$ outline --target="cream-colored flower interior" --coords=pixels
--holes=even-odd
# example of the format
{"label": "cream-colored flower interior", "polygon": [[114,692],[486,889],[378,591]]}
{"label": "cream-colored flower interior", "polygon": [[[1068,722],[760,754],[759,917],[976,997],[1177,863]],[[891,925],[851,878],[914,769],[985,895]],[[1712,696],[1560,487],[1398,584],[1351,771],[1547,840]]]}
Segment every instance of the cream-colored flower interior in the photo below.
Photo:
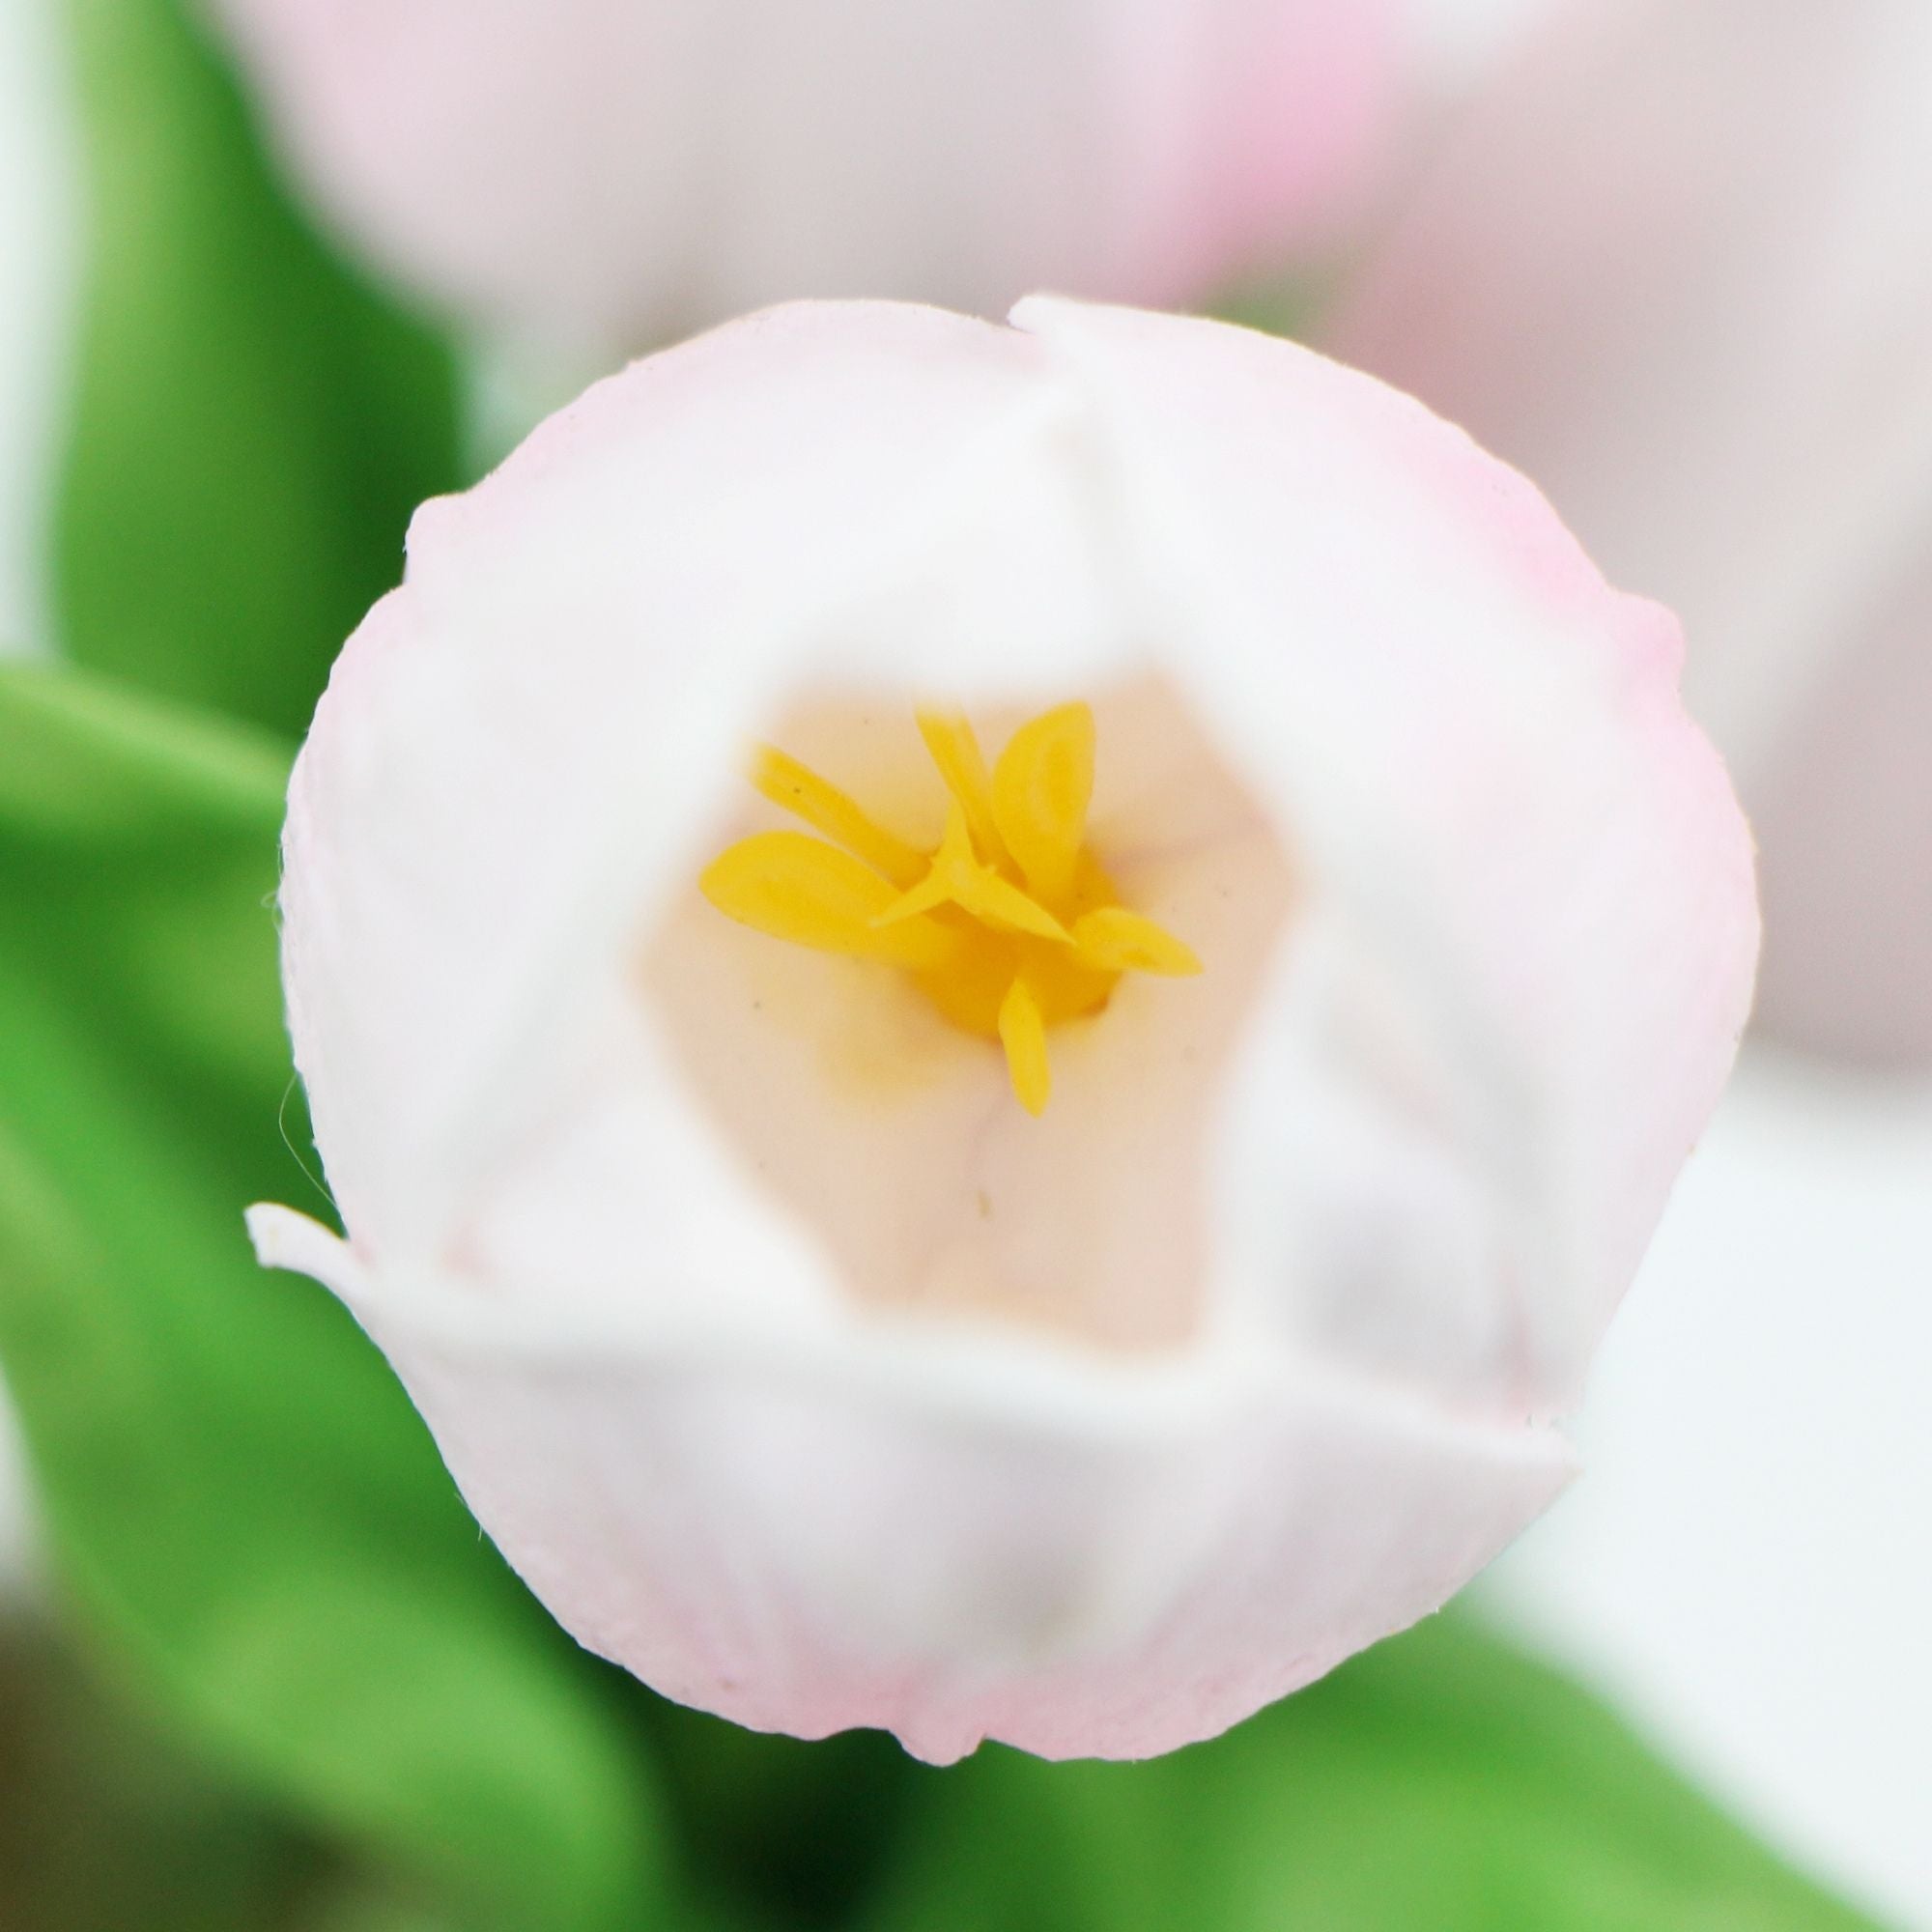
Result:
{"label": "cream-colored flower interior", "polygon": [[949,709],[907,694],[813,694],[787,706],[747,756],[742,792],[706,843],[707,859],[643,950],[642,978],[675,1059],[751,1173],[823,1242],[848,1291],[867,1303],[1017,1320],[1123,1350],[1175,1346],[1195,1329],[1207,1257],[1203,1142],[1222,1068],[1292,906],[1291,868],[1279,838],[1218,757],[1170,684],[1151,678],[1046,705]]}

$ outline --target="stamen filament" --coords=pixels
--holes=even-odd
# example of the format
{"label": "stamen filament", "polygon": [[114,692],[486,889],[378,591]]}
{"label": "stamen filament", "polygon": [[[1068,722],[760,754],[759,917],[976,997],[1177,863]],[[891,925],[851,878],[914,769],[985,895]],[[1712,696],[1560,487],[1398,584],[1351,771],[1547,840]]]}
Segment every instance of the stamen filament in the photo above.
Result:
{"label": "stamen filament", "polygon": [[922,710],[916,714],[918,727],[947,787],[965,814],[971,837],[980,856],[995,866],[1008,858],[992,810],[992,779],[973,726],[963,714]]}
{"label": "stamen filament", "polygon": [[895,897],[891,883],[848,853],[804,834],[779,831],[756,834],[730,846],[707,867],[698,883],[706,897],[725,915],[771,936],[817,950],[875,960],[918,971],[936,971],[947,964],[958,945],[955,936],[930,919],[909,919],[882,928],[875,917]]}
{"label": "stamen filament", "polygon": [[1052,1083],[1044,1016],[1039,1003],[1024,977],[1015,977],[1000,1008],[998,1026],[1014,1095],[1035,1118],[1042,1115],[1050,1097]]}
{"label": "stamen filament", "polygon": [[773,746],[758,747],[752,777],[758,791],[772,803],[791,812],[899,886],[906,887],[921,878],[929,864],[923,855],[875,823],[853,799],[810,769]]}

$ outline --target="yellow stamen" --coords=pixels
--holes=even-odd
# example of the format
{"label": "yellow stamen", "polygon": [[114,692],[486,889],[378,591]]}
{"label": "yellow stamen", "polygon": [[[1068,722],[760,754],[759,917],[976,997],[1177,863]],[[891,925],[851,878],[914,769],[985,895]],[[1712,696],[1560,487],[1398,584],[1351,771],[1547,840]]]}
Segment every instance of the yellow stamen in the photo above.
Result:
{"label": "yellow stamen", "polygon": [[992,808],[992,780],[973,727],[963,714],[921,710],[916,715],[919,730],[950,792],[964,812],[972,838],[981,856],[996,865],[1006,857]]}
{"label": "yellow stamen", "polygon": [[1052,1085],[1047,1035],[1053,1025],[1100,1012],[1123,972],[1183,977],[1203,970],[1193,951],[1148,918],[1113,902],[1114,888],[1084,840],[1094,775],[1095,730],[1090,707],[1076,702],[1052,709],[1016,731],[990,774],[970,723],[961,715],[922,711],[918,725],[951,795],[945,833],[936,851],[923,854],[875,823],[853,799],[781,751],[760,747],[752,776],[759,792],[835,842],[793,832],[760,832],[730,846],[703,871],[699,889],[726,916],[776,939],[907,970],[949,1023],[1001,1044],[1015,1096],[1036,1117],[1046,1107]]}
{"label": "yellow stamen", "polygon": [[700,890],[727,917],[770,935],[810,948],[928,972],[943,967],[957,946],[954,936],[929,919],[909,919],[882,928],[876,917],[895,898],[891,883],[853,856],[802,833],[767,832],[738,841],[713,861],[699,879]]}
{"label": "yellow stamen", "polygon": [[1070,936],[1058,921],[1020,890],[976,859],[963,810],[956,802],[950,808],[946,833],[925,878],[878,916],[874,923],[889,924],[949,903],[996,927],[1070,945]]}
{"label": "yellow stamen", "polygon": [[1037,1118],[1043,1113],[1051,1093],[1051,1071],[1042,1009],[1024,977],[1014,978],[999,1009],[998,1025],[1013,1093],[1028,1112]]}
{"label": "yellow stamen", "polygon": [[1094,777],[1095,726],[1090,706],[1072,702],[1048,712],[1017,729],[999,758],[992,781],[992,812],[1002,838],[1036,897],[1051,902],[1064,896],[1073,882],[1082,849]]}
{"label": "yellow stamen", "polygon": [[759,746],[753,773],[754,785],[769,801],[790,811],[902,888],[910,885],[926,871],[926,857],[875,823],[849,796],[777,748]]}
{"label": "yellow stamen", "polygon": [[1083,915],[1073,925],[1072,938],[1082,961],[1100,970],[1121,973],[1134,971],[1165,977],[1192,977],[1203,971],[1201,962],[1191,949],[1151,921],[1121,906],[1107,906]]}

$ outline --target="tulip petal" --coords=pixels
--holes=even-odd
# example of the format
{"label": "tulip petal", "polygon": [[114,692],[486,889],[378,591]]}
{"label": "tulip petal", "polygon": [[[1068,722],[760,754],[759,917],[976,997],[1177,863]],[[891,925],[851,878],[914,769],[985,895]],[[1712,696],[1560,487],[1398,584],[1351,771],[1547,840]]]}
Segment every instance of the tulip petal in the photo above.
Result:
{"label": "tulip petal", "polygon": [[[697,871],[687,856],[718,796],[735,783],[744,740],[771,724],[765,693],[800,633],[912,543],[980,449],[1027,433],[1046,392],[1030,344],[989,326],[911,308],[867,308],[876,325],[852,331],[850,312],[804,307],[736,325],[612,380],[554,419],[475,492],[424,505],[412,527],[407,588],[376,606],[335,671],[291,789],[283,901],[293,1033],[337,1199],[361,1234],[436,1247],[475,1174],[499,1157],[490,1143],[503,1082],[538,1077],[506,1067],[505,1053],[552,1056],[556,975],[631,955],[646,907],[611,884]],[[1009,562],[1017,608],[958,616],[1036,646],[1041,633],[1081,633],[1078,569]],[[1065,547],[1050,508],[1014,497],[1012,512],[1046,557]],[[534,640],[569,637],[575,669],[561,677]],[[815,450],[812,490],[803,497],[786,480],[798,450]],[[564,758],[565,781],[546,776],[547,746]]]}
{"label": "tulip petal", "polygon": [[[263,1248],[335,1284],[398,1368],[479,1520],[569,1630],[674,1697],[800,1736],[877,1722],[941,1761],[992,1735],[1047,1754],[1138,1755],[1208,1734],[1440,1603],[1557,1492],[1570,1459],[1554,1428],[1727,1066],[1747,1002],[1755,933],[1748,841],[1719,767],[1676,702],[1677,634],[1662,612],[1610,592],[1532,489],[1416,405],[1292,345],[1217,325],[1033,301],[1012,330],[873,303],[776,311],[635,366],[550,424],[471,494],[419,514],[405,582],[350,641],[293,780],[282,906],[291,1027],[349,1244],[261,1215]],[[1174,934],[1201,971],[1127,974],[1054,1010],[1072,948],[980,933],[999,970],[963,1024],[878,960],[781,943],[720,913],[697,882],[721,852],[810,852],[810,918],[836,887],[840,943],[889,944],[898,883],[853,850],[852,800],[877,834],[976,877],[993,865],[938,781],[915,712],[952,702],[1000,739],[1070,691],[1092,705],[1096,750],[1086,845],[1151,964]],[[843,844],[821,842],[742,777],[745,742],[775,742],[840,790],[806,801]],[[998,805],[968,758],[953,790]]]}
{"label": "tulip petal", "polygon": [[[1223,1162],[1248,1179],[1252,1277],[1289,1285],[1297,1324],[1385,1365],[1470,1375],[1486,1395],[1544,1415],[1565,1410],[1731,1065],[1750,1000],[1758,931],[1750,842],[1720,763],[1678,704],[1679,634],[1665,611],[1611,591],[1533,488],[1408,400],[1293,346],[1240,330],[1037,298],[1016,310],[1105,419],[1149,597],[1175,639],[1174,672],[1255,795],[1270,803],[1323,883],[1321,921],[1305,923],[1243,1057],[1245,1093]],[[1371,1071],[1307,1063],[1316,1034],[1390,1027],[1401,1009],[1431,1011],[1430,1035]],[[1284,1214],[1258,1180],[1305,1106],[1308,1188]],[[1514,1206],[1499,1222],[1466,1218],[1474,1171]],[[1368,1275],[1385,1285],[1369,1303],[1351,1286]],[[1334,1007],[1311,1031],[1307,1002]]]}
{"label": "tulip petal", "polygon": [[[813,1738],[859,1723],[893,1730],[917,1756],[949,1763],[990,1737],[1048,1757],[1145,1757],[1209,1736],[1437,1606],[1561,1491],[1575,1464],[1560,1435],[1460,1419],[1321,1365],[1280,1359],[1260,1373],[1240,1341],[1176,1371],[1110,1371],[1077,1359],[1032,1363],[1000,1341],[955,1332],[942,1381],[923,1337],[763,1323],[744,1334],[639,1312],[633,1330],[533,1334],[442,1284],[419,1282],[363,1317],[427,1419],[467,1500],[529,1584],[579,1640],[672,1696],[755,1728]],[[267,1256],[316,1264],[308,1236],[257,1213]]]}
{"label": "tulip petal", "polygon": [[1389,140],[1402,73],[1393,0],[1173,0],[1101,9],[1057,0],[981,0],[971,6],[848,0],[836,17],[777,0],[213,0],[273,113],[274,131],[327,213],[391,270],[473,322],[587,349],[601,360],[781,298],[892,294],[992,314],[1039,282],[1122,299],[1196,300],[1245,269],[1265,270],[1341,233],[1372,185]]}
{"label": "tulip petal", "polygon": [[[1690,641],[1686,692],[1729,761],[1764,844],[1769,880],[1768,1016],[1789,1037],[1816,1045],[1932,1063],[1932,927],[1914,885],[1932,866],[1921,746],[1932,733],[1932,711],[1914,673],[1932,616],[1923,560],[1932,513],[1932,12],[1916,0],[1766,6],[1747,0],[1585,0],[1562,9],[1468,111],[1324,336],[1337,352],[1422,397],[1534,476],[1614,578],[1675,608]],[[1882,696],[1872,681],[1890,626],[1904,622],[1918,638]],[[1858,704],[1901,721],[1897,736],[1845,730]]]}

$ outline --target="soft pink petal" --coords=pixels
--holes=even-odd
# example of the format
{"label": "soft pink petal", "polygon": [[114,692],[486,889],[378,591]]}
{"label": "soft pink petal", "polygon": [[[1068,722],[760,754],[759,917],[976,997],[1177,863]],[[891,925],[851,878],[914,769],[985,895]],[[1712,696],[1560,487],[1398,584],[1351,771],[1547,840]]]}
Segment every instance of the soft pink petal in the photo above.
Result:
{"label": "soft pink petal", "polygon": [[[1442,1601],[1555,1492],[1568,1459],[1543,1418],[1565,1407],[1728,1063],[1748,993],[1754,929],[1748,847],[1719,767],[1676,703],[1676,632],[1660,611],[1610,593],[1531,488],[1415,404],[1304,350],[1218,325],[1031,301],[1013,330],[890,304],[810,305],[761,316],[631,368],[539,432],[484,485],[417,518],[406,581],[350,641],[296,771],[287,845],[284,959],[297,1051],[351,1246],[274,1209],[255,1216],[263,1255],[328,1281],[392,1356],[482,1521],[570,1630],[677,1697],[805,1735],[874,1721],[940,1759],[993,1734],[1049,1754],[1138,1754],[1208,1734]],[[1200,980],[1130,990],[1063,1053],[1066,1112],[1040,1133],[1001,1096],[996,1049],[955,1038],[939,1105],[895,1111],[890,1085],[856,1130],[817,1061],[786,1062],[729,949],[686,955],[725,990],[668,988],[655,969],[697,872],[742,807],[744,738],[823,709],[864,749],[869,707],[937,697],[1010,713],[1075,694],[1095,699],[1116,753],[1144,741],[1094,800],[1125,882],[1203,944]],[[905,1270],[1011,1208],[969,1259],[1002,1292],[924,1300],[861,1277],[883,1258]],[[896,1247],[885,1227],[934,1193],[944,1212]],[[1108,709],[1108,693],[1152,694],[1140,726]],[[1043,1275],[1064,1307],[1025,1306]]]}
{"label": "soft pink petal", "polygon": [[[1689,696],[1731,761],[1765,838],[1771,929],[1768,1017],[1798,1038],[1929,1057],[1932,952],[1919,883],[1932,869],[1923,744],[1932,732],[1921,665],[1932,624],[1922,562],[1932,525],[1932,13],[1918,0],[1585,0],[1569,8],[1468,115],[1327,337],[1338,352],[1418,394],[1536,478],[1615,579],[1678,610],[1690,638]],[[1844,724],[1859,702],[1892,724],[1870,739]],[[1891,686],[1873,684],[1889,655]]]}
{"label": "soft pink petal", "polygon": [[[620,891],[702,832],[715,789],[732,782],[769,659],[887,556],[980,444],[1034,407],[1045,386],[1032,344],[1005,329],[911,307],[803,308],[753,318],[630,369],[554,418],[468,496],[426,504],[412,524],[406,586],[376,607],[340,658],[293,781],[286,845],[284,960],[296,1051],[337,1197],[354,1229],[377,1241],[446,1236],[459,1200],[496,1157],[497,1093],[545,1009],[576,1010],[554,983],[587,958],[636,945],[642,909]],[[1009,571],[1047,626],[1065,608],[1045,576],[1027,577]],[[585,936],[600,917],[616,922],[600,943]],[[810,452],[810,489],[799,488],[800,452]]]}
{"label": "soft pink petal", "polygon": [[[1187,688],[1259,796],[1274,800],[1341,925],[1345,973],[1310,959],[1306,997],[1333,1001],[1332,1037],[1389,1030],[1378,1001],[1428,1013],[1436,1045],[1341,1065],[1341,1089],[1305,1057],[1307,1033],[1284,1033],[1273,1085],[1254,1074],[1255,1160],[1279,1159],[1282,1122],[1303,1118],[1316,1173],[1347,1151],[1337,1124],[1356,1102],[1380,1119],[1372,1185],[1406,1170],[1412,1193],[1397,1211],[1368,1212],[1345,1167],[1327,1174],[1299,1220],[1283,1213],[1263,1237],[1281,1251],[1267,1272],[1284,1284],[1314,1244],[1309,1321],[1383,1359],[1426,1358],[1432,1378],[1463,1371],[1536,1411],[1565,1408],[1729,1070],[1750,998],[1757,930],[1750,841],[1720,764],[1678,702],[1679,635],[1667,612],[1611,591],[1533,488],[1408,399],[1282,341],[1197,323],[1033,300],[1015,314],[1081,382],[1110,427],[1142,562],[1177,623],[1201,625]],[[1425,1203],[1467,1200],[1470,1163],[1479,1196],[1512,1203],[1503,1224],[1464,1230],[1470,1259]],[[1405,1170],[1391,1165],[1392,1134],[1410,1150]]]}
{"label": "soft pink petal", "polygon": [[1215,1734],[1438,1606],[1560,1492],[1573,1466],[1560,1436],[1448,1418],[1377,1384],[1289,1362],[1247,1377],[1100,1378],[1089,1413],[1044,1410],[993,1378],[936,1399],[920,1369],[914,1336],[849,1340],[834,1363],[785,1329],[733,1347],[619,1333],[540,1346],[479,1321],[473,1310],[372,1296],[353,1262],[319,1253],[332,1238],[286,1210],[255,1210],[264,1260],[327,1272],[401,1373],[472,1510],[537,1595],[580,1640],[671,1696],[756,1728],[813,1738],[858,1724],[893,1730],[916,1755],[946,1764],[991,1737],[1050,1757],[1145,1758]]}
{"label": "soft pink petal", "polygon": [[751,0],[213,0],[268,97],[294,157],[330,212],[401,275],[470,317],[603,350],[636,348],[781,298],[902,296],[995,314],[1037,283],[1126,299],[1195,299],[1240,269],[1275,266],[1356,210],[1383,147],[1398,76],[1390,0],[1139,0],[1105,7],[1056,0],[846,0],[833,8]]}
{"label": "soft pink petal", "polygon": [[1766,1025],[1790,1041],[1880,1066],[1904,1057],[1919,1068],[1932,1067],[1932,526],[1924,546],[1889,599],[1873,608],[1813,698],[1795,721],[1754,790],[1767,925],[1777,937],[1766,957],[1757,1011]]}

